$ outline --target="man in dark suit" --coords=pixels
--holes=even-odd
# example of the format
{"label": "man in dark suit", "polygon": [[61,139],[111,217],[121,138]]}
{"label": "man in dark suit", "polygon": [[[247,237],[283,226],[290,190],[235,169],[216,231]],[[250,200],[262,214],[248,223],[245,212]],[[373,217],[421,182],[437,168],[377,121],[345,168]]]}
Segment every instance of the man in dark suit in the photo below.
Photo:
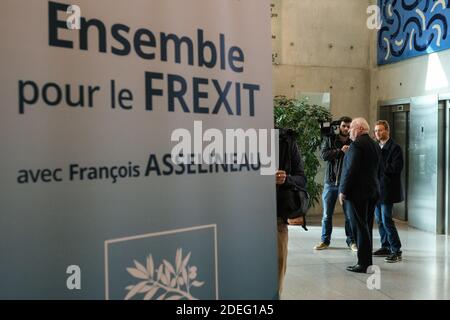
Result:
{"label": "man in dark suit", "polygon": [[380,149],[376,142],[369,135],[369,126],[367,122],[364,118],[355,118],[350,125],[350,138],[354,141],[351,145],[347,153],[344,158],[344,164],[339,191],[339,199],[341,206],[345,200],[349,208],[350,217],[356,240],[358,250],[357,254],[358,258],[358,262],[356,265],[347,267],[347,271],[362,273],[366,273],[368,267],[372,265],[372,234],[374,209],[380,195],[378,175],[378,167],[380,162],[381,154]]}
{"label": "man in dark suit", "polygon": [[394,222],[392,218],[393,205],[404,200],[403,190],[401,180],[401,173],[403,169],[403,156],[401,147],[390,138],[390,131],[388,121],[381,120],[376,123],[375,130],[375,135],[381,148],[382,156],[382,160],[379,169],[379,176],[381,191],[381,198],[375,209],[375,217],[378,227],[381,239],[381,248],[373,253],[374,256],[382,257],[386,257],[385,261],[389,263],[394,263],[402,260],[401,242]]}

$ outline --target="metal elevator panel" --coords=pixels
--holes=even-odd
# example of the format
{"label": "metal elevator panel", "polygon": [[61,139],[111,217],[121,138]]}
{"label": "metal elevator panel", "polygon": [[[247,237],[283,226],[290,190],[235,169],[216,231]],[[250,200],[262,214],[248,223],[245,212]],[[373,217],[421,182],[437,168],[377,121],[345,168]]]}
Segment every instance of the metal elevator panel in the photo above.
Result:
{"label": "metal elevator panel", "polygon": [[393,112],[393,119],[392,123],[393,129],[391,133],[391,137],[395,142],[399,144],[402,150],[404,162],[403,170],[401,175],[401,179],[405,194],[405,199],[403,202],[395,204],[393,210],[393,214],[394,218],[406,221],[408,220],[407,213],[407,189],[408,183],[407,179],[408,165],[407,156],[408,146],[409,116],[409,112],[402,110],[403,111]]}
{"label": "metal elevator panel", "polygon": [[444,165],[443,172],[442,176],[444,177],[444,194],[443,198],[444,206],[444,211],[438,221],[438,228],[443,234],[450,235],[450,100],[443,100],[442,103],[444,103],[444,119],[445,117],[444,130],[445,132],[442,146],[445,151],[444,158]]}
{"label": "metal elevator panel", "polygon": [[448,150],[446,146],[447,137],[446,132],[447,123],[446,118],[446,101],[439,101],[438,106],[438,169],[437,186],[438,190],[437,197],[436,228],[436,234],[445,234],[446,229],[445,222],[446,210],[445,212],[446,192],[445,194],[447,180],[445,175],[448,171],[448,167],[446,165],[446,154]]}
{"label": "metal elevator panel", "polygon": [[408,174],[409,178],[408,191],[408,220],[410,225],[419,229],[432,232],[438,232],[437,227],[437,217],[442,211],[442,203],[441,198],[443,194],[442,186],[442,174],[440,178],[438,173],[439,167],[443,167],[439,150],[440,134],[439,118],[440,120],[439,114],[438,101],[437,96],[426,96],[422,97],[411,98],[410,115],[409,148],[408,157],[409,167]]}
{"label": "metal elevator panel", "polygon": [[401,177],[403,187],[405,196],[405,200],[400,203],[396,203],[393,208],[393,217],[396,219],[406,221],[408,220],[408,157],[409,135],[409,115],[410,105],[408,104],[381,106],[379,110],[379,119],[388,121],[390,128],[390,134],[392,139],[398,144],[399,144],[403,152],[404,166]]}
{"label": "metal elevator panel", "polygon": [[379,120],[385,120],[389,122],[391,125],[392,121],[391,110],[392,106],[380,106],[379,111],[378,121]]}

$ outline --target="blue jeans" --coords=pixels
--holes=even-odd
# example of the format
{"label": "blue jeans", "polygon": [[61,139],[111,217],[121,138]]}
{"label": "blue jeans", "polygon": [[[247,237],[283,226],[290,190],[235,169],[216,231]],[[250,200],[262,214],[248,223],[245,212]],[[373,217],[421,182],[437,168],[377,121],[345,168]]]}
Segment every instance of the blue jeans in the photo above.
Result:
{"label": "blue jeans", "polygon": [[[325,183],[323,192],[322,196],[323,206],[322,233],[321,241],[329,245],[331,240],[332,226],[332,217],[334,213],[334,210],[338,196],[339,190],[339,186],[333,185],[335,184]],[[344,202],[345,227],[346,241],[348,245],[355,242],[350,222],[349,211],[347,207],[346,202]]]}
{"label": "blue jeans", "polygon": [[381,239],[381,244],[382,248],[387,248],[393,253],[400,253],[401,244],[399,236],[394,222],[392,218],[393,204],[378,204],[375,209],[375,218],[378,225],[380,235]]}

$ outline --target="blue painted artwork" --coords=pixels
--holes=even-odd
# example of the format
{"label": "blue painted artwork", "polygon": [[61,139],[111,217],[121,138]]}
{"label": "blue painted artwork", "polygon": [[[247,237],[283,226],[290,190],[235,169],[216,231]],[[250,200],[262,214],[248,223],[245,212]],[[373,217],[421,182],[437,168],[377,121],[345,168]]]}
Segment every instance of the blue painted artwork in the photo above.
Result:
{"label": "blue painted artwork", "polygon": [[449,0],[379,0],[379,4],[381,12],[381,28],[378,33],[377,46],[378,50],[378,65],[393,63],[410,58],[443,50],[450,48],[450,38],[448,35],[448,23],[450,16]]}

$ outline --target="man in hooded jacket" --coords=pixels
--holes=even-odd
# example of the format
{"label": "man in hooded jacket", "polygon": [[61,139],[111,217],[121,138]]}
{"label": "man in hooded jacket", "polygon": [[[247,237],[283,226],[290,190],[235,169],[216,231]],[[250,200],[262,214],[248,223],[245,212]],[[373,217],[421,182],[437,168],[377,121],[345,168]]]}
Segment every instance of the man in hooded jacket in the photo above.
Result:
{"label": "man in hooded jacket", "polygon": [[296,141],[295,131],[283,129],[279,129],[279,169],[276,173],[277,210],[278,247],[278,268],[279,294],[281,295],[287,265],[288,233],[288,225],[301,225],[305,227],[305,221],[303,217],[292,219],[288,219],[285,214],[281,209],[282,203],[286,198],[286,194],[289,194],[289,189],[297,187],[306,188],[306,178],[300,153]]}

